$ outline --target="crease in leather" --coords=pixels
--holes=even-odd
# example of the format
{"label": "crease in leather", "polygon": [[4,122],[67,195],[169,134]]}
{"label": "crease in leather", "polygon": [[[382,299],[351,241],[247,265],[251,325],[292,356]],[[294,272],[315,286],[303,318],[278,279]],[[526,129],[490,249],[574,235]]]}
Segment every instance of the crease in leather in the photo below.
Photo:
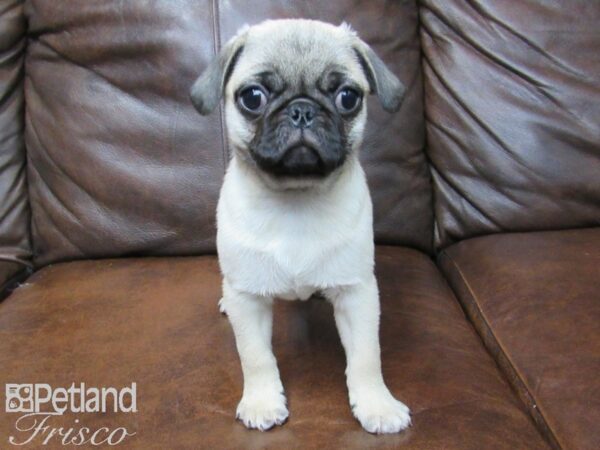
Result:
{"label": "crease in leather", "polygon": [[[57,164],[45,145],[41,140],[38,132],[32,120],[27,120],[30,125],[31,135],[35,138],[38,144],[38,150],[42,150],[45,154],[46,160],[60,173],[84,194],[89,200],[91,204],[95,203],[102,207],[99,196],[94,197],[91,192],[87,189],[83,183],[78,182],[77,177],[70,176],[61,165]],[[45,215],[53,225],[54,230],[64,238],[72,247],[76,251],[77,255],[73,255],[68,259],[82,258],[89,254],[84,248],[72,239],[69,233],[62,229],[53,217],[56,207],[48,208],[45,201],[40,201],[35,203],[45,211]],[[37,172],[39,180],[43,183],[45,187],[43,191],[52,196],[62,208],[71,218],[72,223],[81,227],[82,225],[78,215],[68,207],[69,203],[62,200],[58,194],[53,191],[52,184],[44,181],[35,164],[31,164],[32,169]],[[52,50],[59,56],[64,58],[78,67],[93,72],[112,86],[118,87],[98,72],[69,59],[44,42],[44,45]],[[165,236],[163,240],[155,241],[153,248],[161,247],[162,241],[170,239],[177,234],[174,230],[170,235]],[[142,101],[128,93],[128,97],[132,97],[138,101]],[[101,254],[95,254],[92,256],[101,256]]]}
{"label": "crease in leather", "polygon": [[447,280],[451,284],[457,298],[476,329],[484,344],[503,373],[511,386],[530,414],[536,424],[552,446],[559,450],[565,449],[547,422],[543,410],[538,404],[526,383],[523,375],[515,365],[494,333],[484,312],[478,307],[475,294],[460,268],[446,251],[442,251],[438,256],[440,266],[444,266],[442,260],[446,260],[452,266],[447,268],[456,273],[471,299],[461,298],[460,289],[452,283],[452,277],[446,276]]}
{"label": "crease in leather", "polygon": [[[67,179],[90,199],[97,203],[99,199],[94,197],[84,186],[84,184],[77,181],[77,178],[72,176],[66,171],[64,167],[57,163],[46,145],[42,141],[33,120],[29,117],[25,122],[29,125],[28,129],[32,131],[31,135],[37,142],[39,150],[43,151],[45,158],[55,170]],[[52,192],[52,188],[49,183],[44,181],[45,189],[55,198],[56,198],[66,211],[79,222],[79,221],[75,213],[66,206],[66,202],[62,201],[56,193]],[[44,180],[41,173],[38,170],[35,164],[30,164],[38,174],[39,180]],[[31,88],[32,92],[35,92],[35,88]],[[40,97],[38,94],[38,100]]]}
{"label": "crease in leather", "polygon": [[[38,142],[38,149],[43,151],[50,164],[76,187],[87,197],[91,204],[95,203],[99,206],[103,206],[100,198],[93,196],[83,183],[78,182],[76,177],[70,176],[63,167],[56,163],[54,159],[49,152],[46,146],[42,143],[37,130],[32,121],[28,120],[31,124],[30,128],[32,137]],[[78,254],[70,257],[69,259],[79,258],[83,258],[90,255],[82,246],[69,237],[69,233],[62,229],[54,218],[55,211],[56,207],[49,208],[45,201],[40,201],[35,204],[40,207],[52,224],[55,231],[63,237],[73,248]],[[62,200],[59,195],[53,191],[52,184],[45,181],[35,164],[31,164],[32,170],[36,172],[40,182],[44,184],[45,188],[43,192],[52,196],[56,201],[54,205],[59,204],[71,219],[71,223],[81,228],[83,225],[78,215],[68,207],[69,203]],[[177,235],[176,230],[168,233],[160,238],[155,238],[151,247],[146,246],[146,249],[152,251],[152,249],[160,248],[165,242],[170,240]],[[91,256],[105,256],[101,253],[96,252]],[[104,216],[104,220],[111,217]]]}
{"label": "crease in leather", "polygon": [[461,203],[460,205],[452,205],[455,207],[460,207],[465,204],[471,207],[480,217],[486,221],[490,229],[497,232],[502,230],[502,227],[497,223],[476,204],[466,193],[461,191],[449,178],[444,172],[438,169],[432,161],[430,168],[432,175],[432,180],[435,180],[435,177],[438,177],[458,196]]}
{"label": "crease in leather", "polygon": [[[531,86],[538,92],[549,100],[556,106],[562,107],[559,102],[540,86],[533,76],[526,74],[524,71],[512,66],[503,59],[482,47],[476,44],[478,43],[461,30],[454,26],[437,11],[424,5],[425,8],[432,12],[438,19],[478,53],[500,66],[511,74],[516,76]],[[557,60],[531,41],[503,22],[494,17],[488,12],[478,8],[470,0],[465,3],[472,8],[476,13],[484,17],[489,21],[498,24],[498,26],[522,42],[544,58],[549,60],[567,72],[577,76],[581,76],[576,72],[574,72]]]}
{"label": "crease in leather", "polygon": [[[21,6],[21,2],[18,0],[11,3],[8,3],[8,1],[5,9],[0,10],[0,16],[5,14],[9,11],[19,8]],[[20,39],[16,39],[15,42],[19,40]],[[9,45],[13,44],[14,43],[9,43]]]}
{"label": "crease in leather", "polygon": [[[18,75],[20,71],[16,71],[17,75],[13,77],[9,82],[3,86],[5,90],[4,92],[0,92],[0,104],[6,102],[14,93],[18,89],[19,85],[23,80],[21,76]],[[13,49],[9,50],[5,55],[0,56],[0,66],[7,64],[14,63],[20,58],[22,58],[22,54],[25,48],[25,44],[16,44]]]}
{"label": "crease in leather", "polygon": [[[428,118],[427,118],[430,125],[444,135],[458,147],[465,151],[466,149],[456,136],[451,133],[448,129]],[[429,166],[435,168],[439,174],[458,194],[463,196],[468,200],[471,205],[476,206],[473,202],[473,200],[466,197],[467,193],[461,191],[451,183],[449,177],[445,176],[442,171],[438,170],[434,163],[432,161]],[[502,193],[507,200],[518,206],[526,206],[514,198],[509,189],[505,189],[504,186],[494,186],[496,190]],[[478,166],[471,163],[470,168],[480,176],[480,180],[484,179],[484,175]],[[500,225],[494,222],[492,218],[485,215],[478,206],[477,210],[494,225],[500,229],[503,229]],[[468,175],[468,178],[475,178],[475,177]]]}
{"label": "crease in leather", "polygon": [[[69,244],[71,245],[73,250],[78,254],[78,257],[85,257],[85,252],[74,242],[73,242],[66,232],[63,232],[56,222],[53,216],[54,210],[49,208],[45,201],[40,201],[36,203],[45,213],[45,218],[53,225],[53,229]],[[44,191],[54,197],[60,205],[63,205],[63,209],[68,212],[70,216],[74,218],[77,223],[79,223],[79,221],[74,213],[64,206],[62,201],[57,197],[49,187],[47,182],[43,184],[48,188]],[[38,179],[42,180],[41,176],[38,172],[38,169],[32,164],[32,170],[38,173]],[[34,215],[32,218],[32,226],[34,230],[37,228]],[[34,241],[34,247],[35,245],[35,239]]]}
{"label": "crease in leather", "polygon": [[95,70],[90,66],[88,66],[66,55],[65,53],[58,50],[44,39],[37,39],[36,42],[53,53],[61,59],[63,59],[67,62],[87,72],[90,72],[107,83],[110,87],[114,88],[127,97],[133,100],[137,103],[143,106],[147,106],[144,102],[129,91],[121,87],[116,83],[100,71],[99,70]]}
{"label": "crease in leather", "polygon": [[[31,124],[30,128],[33,136],[39,145],[39,148],[44,151],[46,158],[57,171],[58,172],[67,179],[71,181],[76,187],[90,198],[92,198],[91,194],[84,189],[80,184],[76,182],[74,177],[70,176],[70,174],[66,172],[64,168],[57,164],[45,145],[41,140],[38,131],[31,120]],[[79,219],[75,213],[67,206],[67,202],[65,202],[60,198],[58,194],[54,192],[48,183],[44,182],[47,191],[63,208],[73,220],[79,224]],[[39,179],[43,180],[42,174],[40,173],[35,165],[32,165],[33,169],[37,172]],[[45,205],[41,205],[44,210],[48,211]]]}
{"label": "crease in leather", "polygon": [[9,262],[21,264],[22,266],[30,268],[33,268],[33,265],[31,261],[28,261],[18,257],[10,255],[4,255],[0,254],[0,261],[4,261]]}
{"label": "crease in leather", "polygon": [[[466,34],[455,28],[438,13],[430,9],[435,16],[449,28],[475,51],[493,62],[510,74],[515,76],[524,81],[536,91],[553,103],[555,106],[562,107],[556,98],[552,96],[537,83],[534,77],[525,73],[524,71],[512,66],[500,57],[480,46]],[[465,3],[473,8],[478,14],[486,17],[486,19],[496,23],[531,48],[537,53],[545,57],[549,56],[545,52],[511,28],[496,19],[494,20],[489,14],[485,14],[469,1]],[[551,59],[555,63],[557,62]]]}
{"label": "crease in leather", "polygon": [[[0,143],[3,144],[9,141],[19,137],[21,134],[20,130],[16,130],[8,133],[0,139]],[[0,105],[4,100],[5,99],[0,99]]]}
{"label": "crease in leather", "polygon": [[[221,40],[220,17],[219,0],[211,0],[211,6],[213,45],[215,57],[218,56],[221,49]],[[222,100],[220,101],[218,106],[219,110],[219,116],[221,143],[223,163],[223,173],[225,173],[227,169],[229,158],[229,153],[227,133],[226,128],[225,113]]]}
{"label": "crease in leather", "polygon": [[467,1],[467,5],[471,6],[478,14],[485,17],[488,21],[496,23],[500,27],[531,48],[545,59],[547,59],[558,66],[567,73],[580,77],[582,75],[567,66],[530,40],[506,23],[495,17],[487,11],[485,9],[482,4],[475,5],[471,0]]}
{"label": "crease in leather", "polygon": [[[446,90],[451,97],[482,131],[494,141],[500,149],[510,156],[510,160],[516,163],[534,175],[535,171],[525,163],[520,155],[512,150],[492,129],[467,106],[461,98],[445,81],[443,77],[438,72],[425,53],[423,58],[428,61],[431,71],[436,77],[440,83]],[[492,58],[472,42],[468,40],[462,39],[462,42],[468,44],[476,53],[481,55],[495,63],[508,73],[513,74],[513,70],[508,70],[505,64],[500,64],[496,59]],[[437,19],[449,28],[453,33],[462,38],[461,34],[449,26],[446,21],[442,20],[438,15],[434,13]],[[427,27],[422,27],[428,33]]]}
{"label": "crease in leather", "polygon": [[[14,158],[10,158],[7,164],[0,166],[0,171],[6,167],[16,163],[20,165],[17,170],[17,175],[11,182],[10,186],[8,187],[8,191],[12,191],[18,189],[18,185],[22,183],[26,185],[27,183],[23,181],[26,177],[25,178],[26,170],[26,164],[19,164],[19,162],[14,160]],[[19,131],[15,131],[10,138],[16,137],[20,134]],[[16,207],[13,203],[12,208]],[[15,204],[17,201],[15,199]]]}
{"label": "crease in leather", "polygon": [[[459,189],[450,179],[448,175],[442,170],[438,169],[433,159],[428,158],[432,175],[436,175],[440,177],[452,191],[456,193],[460,200],[465,201],[479,216],[487,221],[488,232],[494,231],[499,232],[505,229],[480,206],[468,195],[468,191]],[[443,79],[436,70],[426,54],[423,54],[423,65],[427,64],[427,66],[435,76],[440,85],[463,111],[477,123],[482,130],[489,135],[487,128],[482,123],[459,98],[459,96],[446,84]],[[427,113],[425,117],[427,124],[439,130],[447,136],[449,135],[440,124],[435,123],[431,117]],[[449,243],[447,237],[440,242],[447,242],[446,246],[457,240],[454,237]],[[469,165],[474,171],[479,172],[478,168],[469,161]],[[505,190],[500,187],[498,190],[506,197]],[[456,139],[450,139],[460,147],[464,146],[457,143]],[[453,202],[449,202],[447,207],[456,206]],[[435,217],[436,228],[439,222],[437,220],[439,212]],[[448,234],[450,230],[444,230],[442,226],[443,234]],[[513,199],[509,198],[514,204],[520,204]],[[432,177],[432,185],[435,185],[433,176]],[[481,178],[488,184],[484,177]],[[439,242],[438,249],[442,246]],[[507,152],[510,156],[512,152]],[[432,190],[436,192],[437,188]],[[434,211],[436,209],[434,204]]]}
{"label": "crease in leather", "polygon": [[425,67],[427,63],[423,49],[421,35],[421,31],[424,27],[422,17],[421,3],[417,9],[418,30],[419,38],[421,44],[419,48],[420,56],[420,65],[419,69],[423,79],[422,86],[423,110],[423,118],[425,122],[425,132],[423,146],[423,150],[426,166],[429,171],[428,183],[430,191],[429,205],[433,220],[431,236],[430,237],[430,244],[433,254],[437,253],[436,248],[436,243],[441,241],[440,236],[440,227],[437,218],[436,205],[439,203],[437,198],[438,194],[435,188],[432,169],[434,165],[429,153],[428,136],[427,129],[427,123],[430,122],[429,105],[426,96]]}

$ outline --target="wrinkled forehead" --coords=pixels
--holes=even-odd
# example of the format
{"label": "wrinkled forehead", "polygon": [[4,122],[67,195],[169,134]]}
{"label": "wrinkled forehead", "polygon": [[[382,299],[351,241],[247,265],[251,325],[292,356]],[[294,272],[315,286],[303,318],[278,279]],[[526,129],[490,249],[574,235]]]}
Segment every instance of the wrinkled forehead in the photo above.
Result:
{"label": "wrinkled forehead", "polygon": [[324,85],[330,82],[339,82],[341,77],[366,90],[368,83],[353,47],[353,38],[348,32],[333,26],[323,27],[306,23],[299,26],[287,26],[282,24],[276,27],[259,27],[250,30],[242,52],[236,64],[230,81],[235,85],[245,82],[241,77],[250,78],[255,77],[257,82],[266,80],[271,83],[285,83],[287,89]]}

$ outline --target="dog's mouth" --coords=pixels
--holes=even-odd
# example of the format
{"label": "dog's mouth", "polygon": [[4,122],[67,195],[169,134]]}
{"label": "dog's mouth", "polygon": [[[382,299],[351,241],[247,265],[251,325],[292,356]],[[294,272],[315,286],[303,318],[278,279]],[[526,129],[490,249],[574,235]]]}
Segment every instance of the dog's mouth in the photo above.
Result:
{"label": "dog's mouth", "polygon": [[309,178],[324,178],[343,163],[344,159],[343,153],[332,149],[324,149],[313,133],[294,133],[284,149],[278,149],[270,147],[256,148],[251,148],[251,154],[260,169],[276,177]]}
{"label": "dog's mouth", "polygon": [[284,153],[280,162],[280,166],[284,174],[291,176],[325,176],[327,172],[323,161],[318,150],[311,146],[302,143],[289,147]]}
{"label": "dog's mouth", "polygon": [[323,177],[331,172],[317,148],[303,140],[288,146],[282,151],[263,152],[259,151],[251,151],[252,155],[258,166],[264,171],[272,175],[279,177]]}
{"label": "dog's mouth", "polygon": [[292,117],[288,114],[280,114],[269,120],[265,120],[260,123],[255,137],[249,145],[249,149],[251,156],[260,170],[274,177],[281,178],[301,178],[316,179],[325,178],[344,163],[346,156],[345,141],[342,130],[327,122],[325,117],[317,116],[309,126],[295,126]]}

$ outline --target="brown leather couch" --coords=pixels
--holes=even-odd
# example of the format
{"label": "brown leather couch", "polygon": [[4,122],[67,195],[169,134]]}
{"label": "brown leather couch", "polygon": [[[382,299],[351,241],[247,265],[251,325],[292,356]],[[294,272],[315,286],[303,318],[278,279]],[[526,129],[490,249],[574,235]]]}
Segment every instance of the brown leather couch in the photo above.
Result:
{"label": "brown leather couch", "polygon": [[[123,448],[157,449],[234,448],[600,449],[600,26],[600,6],[596,1],[393,1],[175,0],[171,1],[5,0],[0,2],[0,274],[4,299],[0,306],[0,390],[7,383],[46,383],[58,387],[83,382],[90,386],[124,386],[137,382],[137,413],[65,414],[52,418],[52,427],[125,427],[136,434],[119,445]],[[221,284],[215,252],[215,206],[228,155],[222,113],[200,118],[187,97],[192,82],[223,43],[240,25],[278,17],[311,17],[333,22],[348,21],[400,77],[409,90],[399,114],[387,115],[372,101],[363,158],[375,204],[376,266],[382,301],[381,339],[384,375],[393,393],[413,409],[413,427],[398,435],[376,436],[365,433],[351,415],[346,396],[343,355],[329,306],[320,300],[276,304],[274,343],[292,414],[286,425],[266,433],[247,430],[233,418],[241,390],[241,373],[230,326],[217,310]],[[0,411],[0,448],[11,448],[8,438],[26,436],[14,428],[18,414]],[[45,448],[63,448],[54,437]],[[39,448],[38,439],[25,448]]]}

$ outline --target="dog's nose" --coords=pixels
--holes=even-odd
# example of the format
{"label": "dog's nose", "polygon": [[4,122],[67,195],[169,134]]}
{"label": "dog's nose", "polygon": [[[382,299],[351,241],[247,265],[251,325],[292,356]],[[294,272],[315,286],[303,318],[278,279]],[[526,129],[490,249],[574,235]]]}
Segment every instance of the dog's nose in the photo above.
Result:
{"label": "dog's nose", "polygon": [[293,125],[297,128],[309,128],[312,124],[314,120],[316,113],[316,108],[313,102],[306,100],[300,99],[294,101],[288,106],[287,111]]}

